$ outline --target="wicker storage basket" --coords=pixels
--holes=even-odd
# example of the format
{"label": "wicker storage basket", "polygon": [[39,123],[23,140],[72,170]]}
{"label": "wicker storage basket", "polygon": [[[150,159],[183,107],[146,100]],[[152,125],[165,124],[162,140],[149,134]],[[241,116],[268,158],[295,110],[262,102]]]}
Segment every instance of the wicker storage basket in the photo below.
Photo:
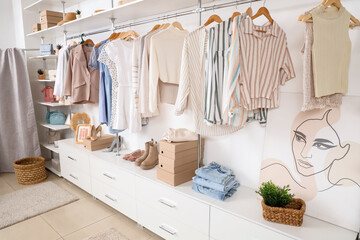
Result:
{"label": "wicker storage basket", "polygon": [[24,158],[16,161],[13,164],[16,176],[19,184],[28,185],[38,183],[46,179],[47,177],[47,173],[45,169],[45,159],[42,157],[32,157],[28,158]]}
{"label": "wicker storage basket", "polygon": [[[264,219],[269,221],[286,224],[289,225],[297,226],[301,226],[303,221],[303,217],[306,207],[306,206],[305,202],[301,199],[294,199],[294,202],[290,204],[283,208],[277,207],[272,207],[265,204],[263,199],[262,201],[263,215]],[[296,206],[301,206],[300,209],[296,209]]]}

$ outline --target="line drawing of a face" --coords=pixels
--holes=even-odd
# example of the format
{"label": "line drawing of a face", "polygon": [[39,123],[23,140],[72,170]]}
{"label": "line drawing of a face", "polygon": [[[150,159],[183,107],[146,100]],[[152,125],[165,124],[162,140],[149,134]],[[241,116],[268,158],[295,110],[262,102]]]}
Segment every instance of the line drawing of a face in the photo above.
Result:
{"label": "line drawing of a face", "polygon": [[[329,121],[329,116],[330,110],[326,111],[321,119],[309,119],[303,122],[293,131],[292,148],[293,155],[297,172],[303,176],[307,177],[315,175],[330,169],[334,161],[343,159],[350,150],[350,145],[348,144],[344,146],[341,145],[341,141],[338,134]],[[326,161],[327,158],[331,158],[333,161]]]}

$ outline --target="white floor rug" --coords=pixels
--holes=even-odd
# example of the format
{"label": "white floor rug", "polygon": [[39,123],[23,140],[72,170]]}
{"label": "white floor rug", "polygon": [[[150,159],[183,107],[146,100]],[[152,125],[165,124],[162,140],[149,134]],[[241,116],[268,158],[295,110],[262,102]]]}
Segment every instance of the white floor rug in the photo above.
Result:
{"label": "white floor rug", "polygon": [[97,233],[91,236],[84,239],[85,240],[130,240],[124,236],[116,230],[113,228],[111,228],[107,230],[102,232]]}
{"label": "white floor rug", "polygon": [[63,189],[57,185],[51,182],[46,182],[31,186],[27,187],[27,188],[3,195],[0,195],[0,229],[4,228],[29,218],[39,215],[48,211],[59,207],[72,202],[78,200],[78,198],[72,194]]}

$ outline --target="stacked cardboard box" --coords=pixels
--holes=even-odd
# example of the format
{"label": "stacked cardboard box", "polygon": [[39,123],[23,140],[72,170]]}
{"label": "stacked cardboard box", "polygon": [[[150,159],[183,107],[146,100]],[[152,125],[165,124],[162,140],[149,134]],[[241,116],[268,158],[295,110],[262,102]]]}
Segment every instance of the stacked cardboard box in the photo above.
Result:
{"label": "stacked cardboard box", "polygon": [[33,24],[32,28],[33,32],[36,32],[41,30],[41,24]]}
{"label": "stacked cardboard box", "polygon": [[[157,169],[157,178],[171,185],[176,186],[191,180],[194,175],[195,177],[195,171],[198,167],[198,141],[179,142],[175,143],[170,143],[162,139],[159,143],[159,165]],[[202,154],[203,156],[204,141],[202,139]]]}
{"label": "stacked cardboard box", "polygon": [[41,30],[42,30],[58,25],[56,24],[63,20],[63,13],[53,11],[45,10],[40,13],[41,23]]}

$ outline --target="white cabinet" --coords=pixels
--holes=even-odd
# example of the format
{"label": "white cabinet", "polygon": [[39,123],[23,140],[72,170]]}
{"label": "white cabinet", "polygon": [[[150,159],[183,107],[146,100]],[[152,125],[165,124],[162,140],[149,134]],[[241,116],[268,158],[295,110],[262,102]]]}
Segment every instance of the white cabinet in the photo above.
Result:
{"label": "white cabinet", "polygon": [[[208,240],[209,238],[207,234],[204,234],[189,226],[185,224],[176,218],[169,217],[169,216],[151,207],[140,202],[139,201],[137,205],[138,209],[138,221],[139,223],[160,236],[168,240],[178,239],[189,240]],[[182,219],[186,221],[190,219]],[[196,213],[192,214],[195,215]]]}
{"label": "white cabinet", "polygon": [[63,164],[63,162],[61,163],[62,167],[62,176],[79,187],[88,192],[91,194],[92,193],[91,188],[91,179],[89,173],[85,173],[78,169],[68,164]]}
{"label": "white cabinet", "polygon": [[287,240],[294,239],[268,229],[264,227],[228,213],[218,209],[214,207],[211,208],[210,225],[210,234],[211,238],[218,240],[266,240]]}
{"label": "white cabinet", "polygon": [[138,177],[136,180],[136,186],[137,198],[138,202],[142,202],[149,207],[168,216],[168,218],[177,219],[185,224],[190,226],[200,232],[204,234],[208,234],[209,230],[209,220],[210,206],[206,204],[180,193],[178,193],[173,189],[174,187],[163,186],[157,183]]}

